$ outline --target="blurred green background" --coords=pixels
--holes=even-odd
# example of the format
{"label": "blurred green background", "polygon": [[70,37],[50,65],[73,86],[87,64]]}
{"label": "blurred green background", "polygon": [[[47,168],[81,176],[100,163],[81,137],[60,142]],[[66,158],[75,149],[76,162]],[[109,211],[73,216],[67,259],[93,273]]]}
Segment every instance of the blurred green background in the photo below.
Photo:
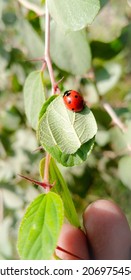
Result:
{"label": "blurred green background", "polygon": [[[118,0],[112,0],[104,7],[94,21],[92,25],[87,28],[87,33],[92,55],[92,65],[94,69],[96,77],[96,84],[102,99],[110,104],[120,119],[127,126],[127,130],[124,135],[120,129],[113,124],[111,118],[102,106],[98,99],[95,85],[87,73],[83,75],[75,75],[67,69],[60,69],[56,63],[57,57],[53,65],[56,81],[64,76],[64,79],[60,85],[62,91],[73,88],[82,92],[86,101],[88,102],[96,118],[98,126],[98,132],[94,149],[86,162],[80,166],[69,168],[59,167],[64,177],[67,182],[76,206],[77,210],[80,215],[88,204],[100,198],[110,199],[117,203],[125,213],[131,227],[131,52],[131,26],[130,22],[131,18],[131,1],[120,0],[118,5]],[[0,238],[0,259],[19,259],[16,247],[16,243],[19,223],[24,214],[25,208],[40,192],[39,188],[21,179],[17,174],[29,174],[30,177],[39,179],[39,161],[43,156],[43,152],[38,151],[34,152],[38,145],[35,132],[31,128],[25,117],[23,97],[23,88],[24,82],[28,74],[32,71],[41,68],[41,62],[31,62],[30,59],[42,57],[44,53],[44,17],[37,16],[36,13],[22,6],[19,1],[7,0],[1,0],[0,3]],[[44,78],[46,87],[46,91],[50,93],[50,79],[47,71],[45,72]],[[44,12],[44,1],[36,0],[38,1],[28,1],[33,3]],[[63,40],[61,44],[65,44]]]}

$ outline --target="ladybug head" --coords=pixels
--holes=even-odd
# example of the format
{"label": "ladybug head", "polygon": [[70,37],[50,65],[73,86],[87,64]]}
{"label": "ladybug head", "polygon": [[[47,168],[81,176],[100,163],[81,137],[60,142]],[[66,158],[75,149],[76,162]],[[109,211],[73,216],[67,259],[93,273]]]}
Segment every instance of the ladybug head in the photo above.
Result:
{"label": "ladybug head", "polygon": [[69,96],[71,94],[71,90],[67,90],[69,91],[65,91],[63,96]]}

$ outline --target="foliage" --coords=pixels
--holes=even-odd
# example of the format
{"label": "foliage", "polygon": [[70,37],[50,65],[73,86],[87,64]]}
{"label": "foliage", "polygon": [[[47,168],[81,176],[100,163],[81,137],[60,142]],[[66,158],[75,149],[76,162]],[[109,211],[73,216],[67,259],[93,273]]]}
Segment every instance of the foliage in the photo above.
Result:
{"label": "foliage", "polygon": [[[66,218],[74,225],[79,226],[83,212],[86,206],[93,201],[100,198],[112,199],[122,208],[131,226],[131,219],[130,203],[131,197],[130,169],[131,135],[131,57],[130,53],[131,45],[130,20],[131,16],[130,3],[121,0],[119,6],[116,0],[109,1],[84,1],[89,13],[88,18],[84,6],[80,5],[81,1],[77,1],[78,8],[74,9],[75,1],[58,1],[54,8],[54,1],[48,0],[49,9],[52,17],[51,28],[51,56],[53,63],[54,74],[57,81],[64,77],[59,86],[61,93],[72,88],[81,92],[90,109],[86,108],[85,115],[75,114],[77,127],[71,131],[71,124],[72,112],[62,109],[61,97],[51,97],[51,86],[49,72],[45,68],[44,75],[40,71],[42,66],[40,61],[33,62],[29,60],[44,57],[45,16],[40,17],[34,12],[24,7],[17,1],[1,0],[0,5],[0,29],[1,33],[0,42],[0,140],[0,218],[1,222],[0,227],[1,238],[0,243],[0,259],[19,259],[16,243],[19,225],[27,207],[26,215],[30,218],[30,208],[41,216],[46,203],[52,212],[57,214],[58,228],[54,226],[46,215],[46,223],[57,235],[53,235],[51,250],[46,247],[47,257],[42,251],[38,258],[50,258],[57,243],[58,236],[63,220],[63,205]],[[51,117],[52,110],[55,117],[56,131],[64,125],[58,126],[58,117],[62,123],[63,114],[66,114],[65,135],[62,141],[63,149],[60,155],[61,142],[58,136],[57,142],[58,148],[47,147],[47,142],[43,144],[43,134],[42,138],[42,145],[61,163],[67,162],[67,155],[70,163],[67,168],[51,159],[49,169],[50,182],[58,181],[48,195],[42,194],[38,186],[33,187],[31,183],[22,180],[17,174],[29,174],[33,178],[39,178],[39,161],[40,163],[40,176],[44,177],[44,168],[43,151],[35,151],[39,144],[36,134],[37,122],[42,129],[49,129],[42,125]],[[89,131],[89,138],[82,140],[79,148],[75,140],[71,146],[67,141],[68,133],[73,133],[72,141],[74,140],[76,129],[82,128],[82,121],[86,127],[88,109],[91,120],[90,125],[94,124]],[[110,104],[119,120],[123,123],[124,131],[113,123],[111,117],[105,109],[104,103]],[[21,234],[19,241],[19,251],[22,258],[34,258],[32,254],[27,256],[27,251],[22,247]],[[44,12],[44,1],[36,0],[35,5]],[[78,166],[74,166],[74,157],[78,164],[82,150],[85,157]],[[93,150],[88,158],[86,156],[90,151],[93,145],[96,132],[96,121],[98,129]],[[22,235],[27,225],[24,219],[20,227]],[[39,233],[44,228],[43,221],[40,218]],[[41,208],[36,210],[36,204],[41,201]],[[68,2],[72,13],[68,14],[68,8]],[[28,249],[31,245],[27,236]],[[90,12],[94,4],[94,14]],[[47,103],[42,107],[45,99]],[[34,230],[30,224],[30,230]],[[35,101],[32,102],[32,95]],[[58,106],[58,112],[56,106],[56,102]],[[78,221],[77,212],[80,219]]]}
{"label": "foliage", "polygon": [[38,121],[39,113],[44,102],[45,102],[45,98],[44,91],[43,83],[42,79],[43,79],[41,71],[32,71],[26,80],[24,87],[24,94],[25,110],[27,117],[32,128],[36,129]]}
{"label": "foliage", "polygon": [[[80,163],[85,160],[85,155],[89,153],[90,149],[90,144],[89,144],[96,134],[97,128],[96,122],[92,113],[87,106],[82,110],[79,114],[68,110],[65,106],[62,98],[63,97],[59,96],[50,103],[42,117],[40,118],[38,128],[38,138],[42,146],[59,162],[63,165],[68,166],[73,166]],[[70,158],[75,158],[71,160]],[[80,156],[80,159],[77,157]]]}
{"label": "foliage", "polygon": [[20,255],[23,259],[50,259],[53,254],[57,244],[57,237],[60,232],[61,226],[63,222],[64,214],[63,208],[63,204],[59,196],[54,193],[50,192],[47,194],[42,194],[37,197],[30,205],[27,210],[22,221],[19,232],[18,246]]}

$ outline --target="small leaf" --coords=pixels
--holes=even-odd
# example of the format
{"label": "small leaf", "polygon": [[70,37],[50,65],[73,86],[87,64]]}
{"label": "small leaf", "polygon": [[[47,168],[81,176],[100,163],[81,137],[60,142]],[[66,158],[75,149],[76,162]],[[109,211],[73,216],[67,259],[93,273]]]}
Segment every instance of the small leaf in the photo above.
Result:
{"label": "small leaf", "polygon": [[50,147],[51,149],[58,146],[58,147],[63,154],[73,154],[84,144],[90,140],[94,137],[97,131],[97,127],[95,119],[92,113],[87,106],[80,112],[76,113],[69,110],[65,107],[62,96],[60,96],[54,99],[47,108],[46,112],[40,120],[38,130],[38,136],[42,146],[45,147]]}
{"label": "small leaf", "polygon": [[126,120],[125,123],[125,125],[127,129],[124,134],[123,132],[122,134],[122,132],[118,127],[114,127],[110,129],[110,135],[112,147],[115,152],[122,155],[122,154],[126,154],[124,153],[128,151],[127,150],[128,146],[131,146],[131,122],[130,120]]}
{"label": "small leaf", "polygon": [[39,35],[38,34],[32,26],[28,21],[22,18],[21,17],[17,26],[17,29],[23,40],[23,42],[22,43],[27,47],[28,53],[29,56],[35,58],[39,56],[40,58],[43,55],[44,51],[44,47],[43,42]]}
{"label": "small leaf", "polygon": [[123,184],[131,190],[131,157],[129,156],[125,156],[121,158],[118,165],[118,173],[119,177]]}
{"label": "small leaf", "polygon": [[49,10],[52,17],[61,27],[69,31],[76,31],[82,29],[88,25],[89,24],[91,24],[94,19],[102,6],[107,2],[106,0],[102,1],[98,0],[91,0],[93,1],[87,0],[82,1],[80,0],[59,0],[55,1],[53,0],[49,0],[47,1]]}
{"label": "small leaf", "polygon": [[121,65],[117,63],[112,62],[104,64],[106,65],[103,66],[105,67],[101,67],[96,70],[96,80],[98,89],[100,94],[103,95],[113,88],[117,83],[120,78],[122,72]]}
{"label": "small leaf", "polygon": [[24,98],[25,110],[27,118],[32,128],[36,129],[38,121],[39,113],[43,104],[45,101],[44,88],[43,83],[43,79],[42,75],[43,75],[41,71],[33,71],[35,72],[31,72],[29,76],[27,78],[25,82],[24,89]]}
{"label": "small leaf", "polygon": [[59,236],[61,227],[63,223],[64,212],[63,208],[63,204],[61,198],[56,194],[52,192],[47,193],[49,194],[41,194],[31,203],[26,212],[20,226],[18,238],[18,250],[20,255],[22,259],[45,260],[51,259],[52,256],[57,245],[57,241]]}
{"label": "small leaf", "polygon": [[108,131],[103,130],[99,130],[96,136],[96,143],[101,147],[103,147],[108,144],[110,140],[109,133]]}
{"label": "small leaf", "polygon": [[[63,201],[65,211],[65,215],[71,224],[72,224],[77,227],[81,226],[80,225],[78,217],[72,200],[71,195],[68,188],[66,183],[55,162],[53,158],[51,158],[49,168],[49,181],[52,185],[53,182],[55,182],[55,184],[51,191],[53,191],[61,196],[61,197]],[[45,158],[41,160],[40,165],[40,174],[43,179],[44,175],[44,172]]]}
{"label": "small leaf", "polygon": [[73,32],[66,33],[62,30],[60,26],[57,25],[53,22],[51,26],[51,55],[52,59],[57,66],[63,70],[73,74],[76,75],[80,75],[84,74],[88,71],[91,66],[91,53],[87,37],[87,33],[85,30]]}
{"label": "small leaf", "polygon": [[[125,19],[124,12],[124,1],[123,3],[123,7],[122,9],[122,5],[116,5],[119,4],[115,1],[114,0],[111,4],[109,0],[108,3],[108,5],[103,9],[95,19],[93,23],[88,28],[88,29],[90,36],[91,41],[94,40],[102,42],[108,43],[116,39],[124,30],[126,26],[127,29],[127,23]],[[116,49],[119,44],[120,47],[121,43],[119,42],[117,41],[118,45],[117,43],[116,47]],[[109,19],[109,15],[111,16],[111,20],[109,20],[107,20],[107,16]],[[124,40],[124,42],[122,44],[126,46],[126,40]],[[104,51],[105,52],[103,48],[102,51]],[[105,47],[106,49],[106,44]]]}

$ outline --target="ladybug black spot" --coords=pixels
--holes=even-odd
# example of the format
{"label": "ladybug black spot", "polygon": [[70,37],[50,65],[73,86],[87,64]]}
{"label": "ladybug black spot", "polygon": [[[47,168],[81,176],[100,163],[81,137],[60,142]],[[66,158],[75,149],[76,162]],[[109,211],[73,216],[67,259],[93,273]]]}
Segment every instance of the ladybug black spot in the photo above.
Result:
{"label": "ladybug black spot", "polygon": [[65,91],[64,95],[62,96],[68,96],[72,93],[69,91]]}
{"label": "ladybug black spot", "polygon": [[74,112],[81,112],[83,110],[84,106],[84,101],[82,97],[77,91],[73,90],[68,90],[67,92],[66,90],[63,96],[63,100],[67,108],[68,109]]}

